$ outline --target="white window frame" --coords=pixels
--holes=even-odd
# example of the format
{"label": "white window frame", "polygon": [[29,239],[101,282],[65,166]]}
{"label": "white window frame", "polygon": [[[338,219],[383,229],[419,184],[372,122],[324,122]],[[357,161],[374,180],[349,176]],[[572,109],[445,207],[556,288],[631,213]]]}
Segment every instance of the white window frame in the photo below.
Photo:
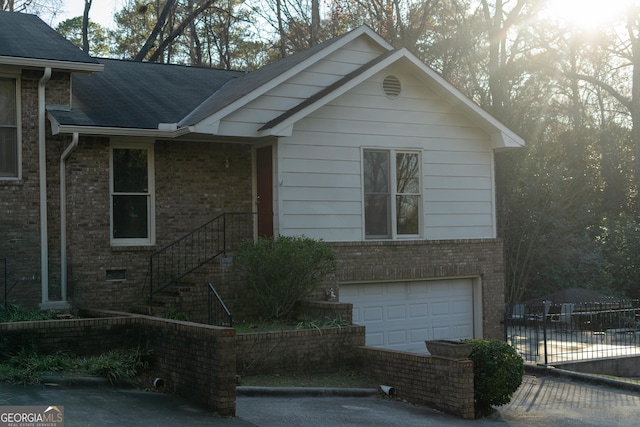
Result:
{"label": "white window frame", "polygon": [[[362,199],[362,231],[364,240],[393,240],[418,239],[422,237],[424,220],[423,209],[424,198],[423,177],[422,150],[416,149],[405,149],[378,147],[361,147],[361,154]],[[390,236],[368,236],[366,228],[366,207],[364,178],[365,168],[364,156],[366,151],[374,151],[387,152],[389,155],[389,174],[390,182],[388,183],[390,191]],[[396,171],[397,154],[403,153],[415,154],[418,156],[419,168],[418,174],[419,184],[419,193],[398,193],[397,188],[397,169]],[[414,234],[398,234],[397,201],[397,196],[412,195],[418,196],[418,233]]]}
{"label": "white window frame", "polygon": [[[109,181],[110,195],[109,199],[110,221],[110,240],[112,246],[150,246],[155,244],[156,235],[155,230],[155,175],[154,146],[153,142],[111,142],[109,150]],[[148,187],[146,193],[114,193],[114,176],[113,153],[113,149],[146,149],[148,154],[147,163],[147,168]],[[147,232],[148,236],[145,238],[114,238],[114,224],[113,197],[117,195],[147,195]]]}
{"label": "white window frame", "polygon": [[15,101],[16,105],[16,149],[17,153],[16,157],[17,167],[17,174],[14,176],[0,176],[0,181],[17,181],[22,179],[22,136],[21,113],[22,110],[21,105],[21,80],[19,75],[15,74],[0,73],[0,78],[14,80],[16,85]]}

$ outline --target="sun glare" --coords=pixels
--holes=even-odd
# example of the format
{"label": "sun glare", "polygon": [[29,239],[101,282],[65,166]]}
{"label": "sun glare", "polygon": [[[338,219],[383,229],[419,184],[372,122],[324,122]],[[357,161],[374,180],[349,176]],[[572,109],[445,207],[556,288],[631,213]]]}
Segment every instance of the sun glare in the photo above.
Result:
{"label": "sun glare", "polygon": [[549,0],[547,4],[545,15],[552,19],[563,21],[570,25],[586,29],[608,25],[623,14],[625,10],[629,5],[629,0]]}

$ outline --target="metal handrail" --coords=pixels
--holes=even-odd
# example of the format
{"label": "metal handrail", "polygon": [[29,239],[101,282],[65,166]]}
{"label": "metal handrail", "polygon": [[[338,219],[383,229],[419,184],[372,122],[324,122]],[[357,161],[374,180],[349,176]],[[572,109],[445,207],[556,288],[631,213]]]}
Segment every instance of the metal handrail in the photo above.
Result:
{"label": "metal handrail", "polygon": [[217,292],[213,286],[213,285],[210,281],[208,284],[208,324],[213,325],[214,323],[212,306],[213,298],[214,297],[218,304],[219,308],[221,308],[229,322],[225,323],[221,320],[222,316],[219,315],[220,311],[218,310],[215,311],[216,315],[216,320],[215,324],[218,326],[224,326],[233,327],[233,318],[230,312]]}
{"label": "metal handrail", "polygon": [[242,212],[228,213],[224,212],[189,233],[150,255],[149,289],[149,304],[152,304],[153,296],[170,286],[177,283],[181,279],[212,260],[221,255],[225,255],[229,252],[235,250],[242,240],[253,237],[253,220],[258,212]]}

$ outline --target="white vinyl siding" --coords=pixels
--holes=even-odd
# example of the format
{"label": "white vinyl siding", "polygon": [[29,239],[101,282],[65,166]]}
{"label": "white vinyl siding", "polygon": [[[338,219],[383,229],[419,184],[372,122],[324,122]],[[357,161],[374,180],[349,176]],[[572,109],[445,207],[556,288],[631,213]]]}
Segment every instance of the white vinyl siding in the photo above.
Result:
{"label": "white vinyl siding", "polygon": [[422,213],[420,234],[414,238],[440,239],[495,238],[493,154],[488,135],[408,74],[399,69],[393,71],[401,80],[404,89],[397,99],[388,99],[381,90],[381,81],[389,72],[377,74],[295,124],[293,136],[279,139],[279,168],[278,185],[280,233],[288,235],[305,235],[330,241],[357,241],[365,239],[362,197],[361,157],[363,148],[420,152],[421,162],[421,193]]}

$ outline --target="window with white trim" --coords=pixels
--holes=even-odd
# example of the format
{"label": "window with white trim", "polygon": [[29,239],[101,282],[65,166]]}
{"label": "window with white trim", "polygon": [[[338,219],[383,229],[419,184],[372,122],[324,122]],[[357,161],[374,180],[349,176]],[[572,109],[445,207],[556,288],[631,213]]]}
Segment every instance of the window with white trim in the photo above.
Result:
{"label": "window with white trim", "polygon": [[19,120],[18,83],[17,78],[12,78],[0,77],[0,179],[18,179],[20,176],[20,143]]}
{"label": "window with white trim", "polygon": [[364,149],[363,154],[363,166],[365,234],[365,239],[383,239],[409,237],[417,237],[420,233],[421,180],[420,153],[416,151],[384,150],[378,149]]}
{"label": "window with white trim", "polygon": [[154,160],[152,144],[112,145],[110,149],[110,181],[111,203],[111,245],[151,245],[155,243],[155,206],[154,183]]}

